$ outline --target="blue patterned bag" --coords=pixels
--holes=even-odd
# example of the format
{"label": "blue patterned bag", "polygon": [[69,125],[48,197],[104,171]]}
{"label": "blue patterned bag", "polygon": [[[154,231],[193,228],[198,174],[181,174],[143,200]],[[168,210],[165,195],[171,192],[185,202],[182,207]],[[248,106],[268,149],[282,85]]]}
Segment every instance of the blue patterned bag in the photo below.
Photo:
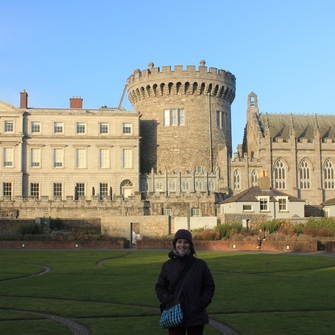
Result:
{"label": "blue patterned bag", "polygon": [[159,324],[160,324],[161,328],[165,329],[166,328],[170,328],[175,327],[182,323],[183,318],[183,314],[179,299],[178,299],[173,302],[172,303],[167,305],[163,312],[162,312]]}

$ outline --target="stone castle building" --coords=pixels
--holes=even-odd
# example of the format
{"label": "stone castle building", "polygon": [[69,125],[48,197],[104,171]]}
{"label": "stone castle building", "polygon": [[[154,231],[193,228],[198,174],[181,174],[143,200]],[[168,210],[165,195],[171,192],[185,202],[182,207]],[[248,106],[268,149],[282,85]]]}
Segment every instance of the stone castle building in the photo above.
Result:
{"label": "stone castle building", "polygon": [[165,66],[161,70],[151,62],[146,70],[136,70],[128,79],[126,90],[134,111],[104,106],[96,109],[83,108],[83,98],[77,97],[70,98],[70,108],[29,108],[27,92],[22,90],[19,109],[0,101],[0,190],[1,194],[0,209],[29,208],[29,216],[48,216],[57,212],[62,216],[74,211],[79,215],[85,215],[85,208],[98,211],[102,208],[118,215],[158,215],[167,214],[172,217],[199,216],[216,216],[219,202],[258,183],[259,171],[264,170],[268,171],[271,186],[305,200],[312,205],[318,205],[327,199],[335,197],[334,162],[332,157],[335,149],[335,116],[260,114],[256,94],[252,93],[248,96],[247,121],[243,142],[237,149],[236,153],[232,155],[231,105],[235,97],[236,84],[234,75],[227,71],[206,66],[205,61],[201,61],[199,67]]}

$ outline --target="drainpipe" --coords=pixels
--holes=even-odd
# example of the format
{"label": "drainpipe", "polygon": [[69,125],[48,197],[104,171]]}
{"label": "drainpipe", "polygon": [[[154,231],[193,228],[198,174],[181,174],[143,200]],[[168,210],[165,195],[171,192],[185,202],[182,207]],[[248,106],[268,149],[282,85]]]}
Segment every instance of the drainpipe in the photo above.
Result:
{"label": "drainpipe", "polygon": [[211,102],[210,95],[208,92],[208,101],[209,119],[209,144],[210,162],[210,172],[213,172],[213,164],[212,159],[213,161],[212,146],[212,125],[211,108]]}

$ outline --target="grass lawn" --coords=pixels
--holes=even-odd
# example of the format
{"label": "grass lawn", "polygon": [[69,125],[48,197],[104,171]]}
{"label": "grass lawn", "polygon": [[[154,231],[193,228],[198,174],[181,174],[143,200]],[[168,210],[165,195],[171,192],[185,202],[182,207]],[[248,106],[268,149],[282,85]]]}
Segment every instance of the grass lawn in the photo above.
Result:
{"label": "grass lawn", "polygon": [[[48,335],[71,334],[70,329],[57,321],[31,312],[50,314],[74,320],[88,328],[92,335],[119,334],[156,335],[168,333],[158,326],[159,319],[158,302],[155,294],[154,287],[162,262],[167,259],[167,251],[105,250],[0,250],[0,334],[41,334]],[[207,261],[216,282],[216,290],[214,299],[208,310],[211,318],[225,323],[241,335],[278,334],[334,334],[335,324],[335,257],[320,257],[312,255],[279,254],[227,252],[198,252],[197,256]],[[218,335],[219,331],[208,325],[205,329],[205,335]],[[43,265],[52,268],[50,272],[39,275],[44,270]]]}

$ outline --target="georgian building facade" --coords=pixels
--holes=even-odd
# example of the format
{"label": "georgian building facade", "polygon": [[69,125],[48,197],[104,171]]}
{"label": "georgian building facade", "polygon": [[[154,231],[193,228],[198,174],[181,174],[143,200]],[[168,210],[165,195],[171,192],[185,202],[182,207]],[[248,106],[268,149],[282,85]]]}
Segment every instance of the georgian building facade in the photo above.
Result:
{"label": "georgian building facade", "polygon": [[138,174],[139,164],[139,120],[138,113],[104,107],[97,109],[82,109],[82,99],[78,97],[70,98],[70,109],[36,108],[28,108],[28,93],[24,91],[21,94],[21,103],[20,108],[16,108],[0,101],[0,150],[2,163],[0,167],[1,193],[4,199],[13,199],[17,197],[27,198],[32,197],[38,199],[45,198],[63,200],[97,197],[101,199],[106,198],[112,199],[115,195],[121,195],[127,197],[134,194],[139,188]]}

